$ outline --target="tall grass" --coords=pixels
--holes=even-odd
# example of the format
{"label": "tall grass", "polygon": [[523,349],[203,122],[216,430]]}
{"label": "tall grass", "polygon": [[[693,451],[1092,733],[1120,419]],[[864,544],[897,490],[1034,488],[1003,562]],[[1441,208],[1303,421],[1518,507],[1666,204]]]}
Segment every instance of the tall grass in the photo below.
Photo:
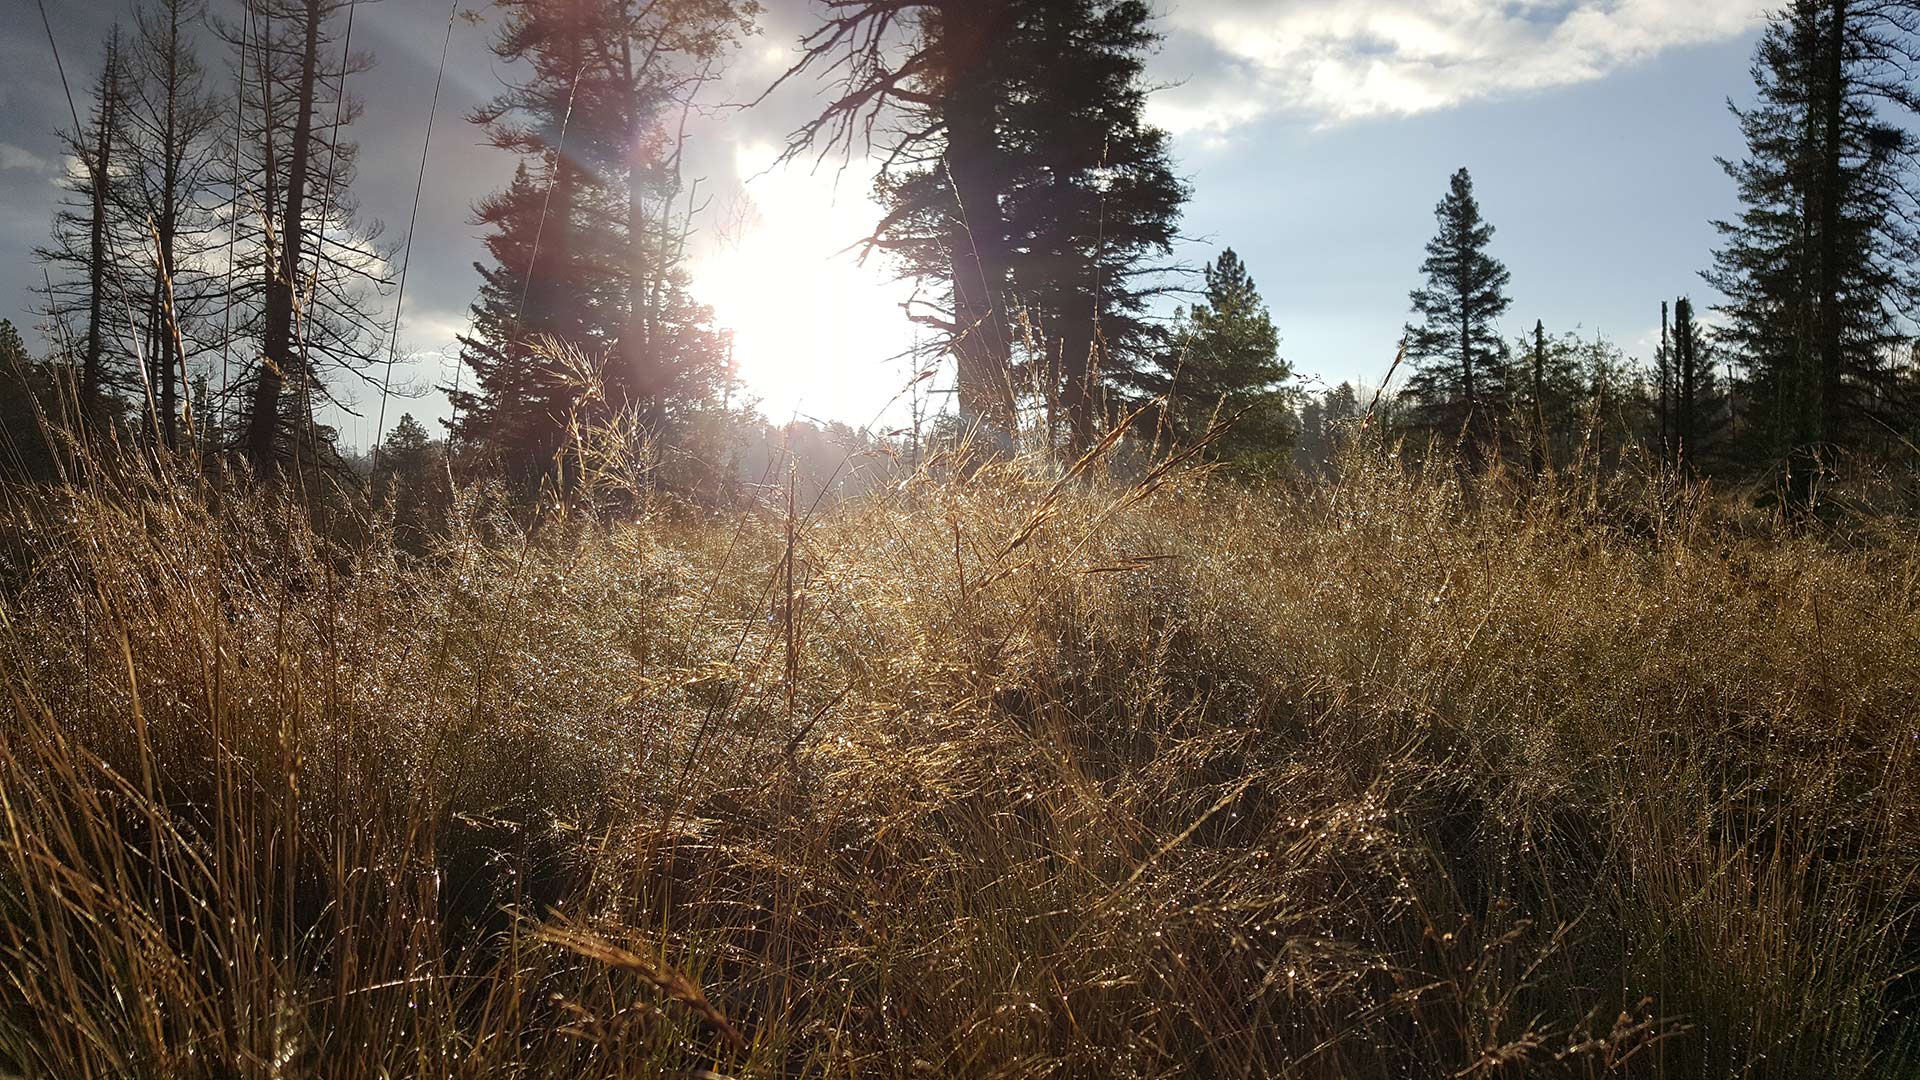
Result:
{"label": "tall grass", "polygon": [[1522,492],[1355,455],[1336,484],[1252,492],[1173,466],[1128,482],[1010,462],[916,476],[815,514],[782,495],[733,518],[653,499],[617,523],[550,512],[530,526],[482,487],[461,493],[449,534],[427,559],[399,554],[379,525],[351,540],[277,496],[126,466],[8,501],[0,654],[0,1069],[33,1077],[1910,1076],[1919,1065],[1920,549],[1906,524],[1840,534],[1739,517],[1697,488],[1562,482]]}

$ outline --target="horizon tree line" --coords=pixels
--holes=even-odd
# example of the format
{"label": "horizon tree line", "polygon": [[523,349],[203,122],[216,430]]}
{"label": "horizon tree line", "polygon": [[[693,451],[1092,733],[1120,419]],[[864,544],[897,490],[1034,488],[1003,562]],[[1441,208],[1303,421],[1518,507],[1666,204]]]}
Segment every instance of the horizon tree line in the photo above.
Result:
{"label": "horizon tree line", "polygon": [[[957,417],[1004,441],[1024,424],[1067,453],[1088,446],[1125,411],[1162,397],[1159,430],[1184,439],[1232,416],[1216,455],[1271,464],[1289,459],[1353,406],[1299,390],[1253,276],[1230,247],[1202,269],[1197,293],[1172,253],[1189,187],[1178,177],[1167,134],[1145,121],[1145,57],[1160,41],[1144,0],[825,0],[790,69],[775,82],[825,78],[825,105],[788,137],[785,160],[877,154],[879,218],[860,246],[917,287],[908,313],[954,368]],[[1748,144],[1742,160],[1721,162],[1742,200],[1703,278],[1724,297],[1709,330],[1686,294],[1661,302],[1661,341],[1646,371],[1605,342],[1545,328],[1507,340],[1510,283],[1465,167],[1450,177],[1404,331],[1409,377],[1391,405],[1397,431],[1460,446],[1470,462],[1510,451],[1541,471],[1580,453],[1644,447],[1672,468],[1784,466],[1798,498],[1835,451],[1882,448],[1915,435],[1912,313],[1919,293],[1908,60],[1920,52],[1916,5],[1884,0],[1794,0],[1772,18],[1755,52],[1756,105],[1732,109]],[[354,204],[353,78],[373,62],[352,44],[353,0],[238,0],[218,13],[203,0],[144,0],[107,41],[86,117],[61,135],[74,167],[47,247],[46,308],[86,423],[125,423],[159,445],[218,447],[266,474],[334,458],[336,437],[314,415],[371,378],[393,324],[379,303],[391,286],[390,252]],[[450,441],[530,483],[553,472],[571,425],[624,418],[654,446],[695,439],[732,398],[729,338],[689,293],[686,254],[699,204],[681,172],[689,119],[759,8],[750,0],[504,0],[492,49],[515,75],[467,120],[519,161],[511,182],[474,208],[487,253],[451,399]],[[191,28],[207,21],[227,53],[227,71],[207,67]]]}

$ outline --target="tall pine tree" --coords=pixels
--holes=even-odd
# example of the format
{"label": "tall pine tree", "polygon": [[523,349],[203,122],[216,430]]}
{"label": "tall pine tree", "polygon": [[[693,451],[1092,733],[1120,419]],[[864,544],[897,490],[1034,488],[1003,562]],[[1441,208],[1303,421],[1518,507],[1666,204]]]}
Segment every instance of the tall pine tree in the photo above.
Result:
{"label": "tall pine tree", "polygon": [[[1072,447],[1084,449],[1113,410],[1108,394],[1143,386],[1167,339],[1148,317],[1149,302],[1161,292],[1177,221],[1189,190],[1175,175],[1166,133],[1145,123],[1144,58],[1159,39],[1149,26],[1151,14],[1143,0],[1058,0],[1022,5],[1009,46],[1012,76],[1000,149],[1007,190],[1004,200],[1011,295],[1034,329],[1039,356],[1028,356],[1025,372],[1016,369],[1015,386],[1032,387],[1062,422]],[[1251,285],[1235,257],[1218,282],[1228,292]],[[1208,276],[1210,304],[1217,279]]]}
{"label": "tall pine tree", "polygon": [[1726,295],[1724,339],[1740,353],[1754,439],[1749,449],[1766,461],[1790,463],[1798,497],[1807,494],[1817,456],[1832,446],[1860,443],[1910,407],[1892,361],[1903,335],[1900,318],[1914,313],[1920,289],[1914,266],[1920,251],[1911,186],[1916,140],[1906,127],[1880,116],[1882,105],[1909,108],[1913,100],[1907,73],[1916,47],[1909,7],[1854,0],[1794,0],[1772,18],[1759,44],[1752,70],[1759,98],[1751,108],[1732,108],[1748,145],[1745,159],[1720,163],[1736,185],[1743,209],[1737,219],[1715,222],[1722,239],[1707,280]]}
{"label": "tall pine tree", "polygon": [[521,157],[513,184],[478,207],[493,265],[480,267],[483,281],[472,332],[463,339],[462,361],[475,377],[454,392],[457,437],[502,456],[515,476],[528,481],[548,469],[586,388],[562,378],[538,342],[555,339],[597,363],[604,394],[592,398],[594,409],[633,413],[658,435],[668,429],[683,406],[704,401],[725,376],[725,347],[708,310],[688,297],[684,261],[685,221],[672,209],[682,190],[679,166],[685,111],[754,6],[735,0],[504,0],[507,15],[493,50],[527,74],[471,116],[496,145]]}
{"label": "tall pine tree", "polygon": [[1468,171],[1462,168],[1451,177],[1449,192],[1435,209],[1440,231],[1428,244],[1422,268],[1427,284],[1411,293],[1413,310],[1421,319],[1407,328],[1407,354],[1416,369],[1405,390],[1414,407],[1413,423],[1449,435],[1459,430],[1476,448],[1490,438],[1509,401],[1505,368],[1506,350],[1496,323],[1511,304],[1505,290],[1511,278],[1507,268],[1487,252],[1495,228],[1483,219]]}
{"label": "tall pine tree", "polygon": [[[912,312],[955,358],[960,414],[1011,431],[1024,394],[1083,445],[1099,422],[1103,391],[1133,384],[1162,340],[1146,315],[1187,189],[1173,174],[1165,134],[1143,122],[1142,56],[1156,41],[1146,4],[1133,0],[866,0],[830,3],[826,22],[802,42],[805,57],[789,76],[816,66],[840,79],[828,107],[794,134],[787,153],[846,148],[867,132],[886,130],[877,193],[886,211],[866,244],[891,256],[902,275],[925,287]],[[906,48],[893,47],[899,29],[911,30]]]}

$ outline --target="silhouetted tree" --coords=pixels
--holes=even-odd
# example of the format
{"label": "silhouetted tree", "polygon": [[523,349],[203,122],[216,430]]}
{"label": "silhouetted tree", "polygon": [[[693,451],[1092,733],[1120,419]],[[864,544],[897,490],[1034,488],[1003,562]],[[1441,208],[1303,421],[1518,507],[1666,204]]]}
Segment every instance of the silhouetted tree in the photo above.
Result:
{"label": "silhouetted tree", "polygon": [[226,224],[236,232],[234,290],[224,298],[231,315],[234,353],[258,355],[241,382],[247,403],[239,434],[240,448],[258,471],[269,475],[291,460],[333,459],[333,431],[314,420],[318,406],[337,399],[329,383],[341,375],[363,375],[383,339],[375,294],[387,285],[385,254],[375,246],[378,228],[359,221],[351,195],[358,149],[343,133],[360,108],[347,92],[346,80],[371,66],[370,57],[347,51],[353,0],[246,0],[238,22],[223,28],[236,49],[241,91],[236,172],[228,178],[233,198]]}
{"label": "silhouetted tree", "polygon": [[[63,412],[60,402],[63,381],[56,365],[30,357],[12,321],[0,319],[0,479],[22,483],[43,483],[57,479],[59,467],[49,438],[49,428],[60,423]],[[72,379],[65,381],[70,393]]]}
{"label": "silhouetted tree", "polygon": [[1913,266],[1920,251],[1911,183],[1916,141],[1908,127],[1880,116],[1884,103],[1907,109],[1914,103],[1908,74],[1916,49],[1913,5],[1849,0],[1794,0],[1772,18],[1757,48],[1753,71],[1759,99],[1751,108],[1732,107],[1748,146],[1744,160],[1720,163],[1736,184],[1743,209],[1737,219],[1715,222],[1722,239],[1707,280],[1727,296],[1724,339],[1741,354],[1755,440],[1750,448],[1767,460],[1792,462],[1797,496],[1807,494],[1814,460],[1824,447],[1868,438],[1902,408],[1900,383],[1892,360],[1904,336],[1899,319],[1914,312],[1920,285]]}
{"label": "silhouetted tree", "polygon": [[[1164,355],[1165,335],[1147,316],[1150,301],[1163,291],[1164,273],[1187,188],[1175,175],[1166,133],[1145,123],[1144,58],[1160,38],[1149,28],[1151,13],[1143,0],[1022,0],[1011,34],[1006,113],[999,142],[1011,290],[1036,332],[1040,351],[1016,377],[1015,386],[1031,386],[1047,400],[1049,415],[1062,416],[1072,448],[1091,444],[1109,387],[1121,392],[1150,382],[1152,365]],[[1208,305],[1217,300],[1210,276]],[[1235,257],[1230,270],[1245,277]]]}
{"label": "silhouetted tree", "polygon": [[122,189],[137,234],[130,245],[149,269],[139,312],[140,334],[148,366],[147,385],[154,389],[161,437],[168,446],[176,445],[189,360],[205,347],[197,322],[209,306],[211,278],[199,267],[215,240],[208,202],[219,147],[215,137],[222,119],[217,98],[210,92],[194,41],[194,28],[206,18],[205,0],[153,0],[136,11],[136,31],[131,52],[128,117],[131,134],[129,174]]}
{"label": "silhouetted tree", "polygon": [[708,400],[726,376],[724,339],[686,289],[684,212],[674,208],[684,192],[680,171],[685,115],[753,6],[730,0],[505,0],[506,17],[493,51],[528,74],[470,116],[496,145],[520,155],[521,166],[510,186],[477,207],[493,265],[484,266],[473,331],[462,339],[462,359],[476,378],[455,395],[458,436],[502,454],[517,477],[528,479],[546,469],[563,440],[565,420],[586,402],[581,384],[564,382],[534,344],[544,335],[566,343],[600,366],[597,411],[632,412],[656,435],[667,429],[680,409]]}
{"label": "silhouetted tree", "polygon": [[1414,407],[1413,423],[1443,433],[1463,432],[1472,448],[1492,437],[1494,424],[1504,415],[1508,402],[1505,366],[1506,350],[1496,323],[1511,303],[1505,291],[1511,277],[1506,267],[1487,252],[1495,227],[1483,220],[1468,171],[1462,168],[1451,177],[1449,192],[1435,209],[1440,231],[1428,244],[1421,269],[1427,284],[1411,293],[1413,309],[1420,321],[1407,327],[1408,357],[1416,367],[1404,391]]}
{"label": "silhouetted tree", "polygon": [[114,330],[109,325],[116,311],[125,312],[125,219],[121,212],[120,187],[127,151],[126,112],[126,64],[120,29],[116,26],[106,44],[104,59],[92,91],[93,103],[84,130],[62,131],[61,138],[79,169],[62,180],[67,196],[54,218],[52,244],[36,249],[35,256],[48,268],[47,310],[61,341],[78,354],[65,358],[77,367],[77,388],[82,410],[93,421],[105,413],[103,398],[132,373],[124,369],[125,350],[113,349]]}
{"label": "silhouetted tree", "polygon": [[449,502],[443,447],[433,442],[426,428],[409,413],[403,415],[380,445],[371,485],[376,504],[389,507],[394,516],[394,541],[402,550],[424,555],[429,539],[443,529]]}
{"label": "silhouetted tree", "polygon": [[1006,192],[999,136],[1006,106],[1007,44],[1021,0],[826,0],[822,24],[800,40],[801,57],[779,82],[813,69],[832,81],[831,100],[818,114],[790,135],[785,158],[872,148],[876,130],[884,131],[877,193],[888,210],[868,240],[868,250],[885,250],[898,257],[903,276],[931,285],[933,296],[917,297],[909,312],[917,321],[940,331],[940,347],[955,357],[960,415],[1011,432],[1016,411],[1011,360],[1015,335],[1009,319],[1007,227],[1001,209]]}
{"label": "silhouetted tree", "polygon": [[[836,80],[829,106],[791,136],[787,155],[844,150],[884,129],[877,194],[886,212],[865,244],[893,257],[902,275],[925,286],[909,311],[955,357],[960,413],[1006,432],[1013,428],[1019,391],[1031,388],[1064,417],[1072,441],[1085,444],[1098,418],[1101,384],[1129,385],[1161,343],[1144,315],[1186,191],[1173,174],[1164,134],[1143,121],[1142,57],[1155,41],[1147,6],[1135,0],[829,0],[823,25],[802,40],[803,57],[787,77],[817,67]],[[1011,314],[1025,314],[1029,335],[1014,333]]]}
{"label": "silhouetted tree", "polygon": [[1673,305],[1671,413],[1670,426],[1676,460],[1697,464],[1713,449],[1716,437],[1725,421],[1726,401],[1716,373],[1712,347],[1699,326],[1690,298],[1682,296]]}

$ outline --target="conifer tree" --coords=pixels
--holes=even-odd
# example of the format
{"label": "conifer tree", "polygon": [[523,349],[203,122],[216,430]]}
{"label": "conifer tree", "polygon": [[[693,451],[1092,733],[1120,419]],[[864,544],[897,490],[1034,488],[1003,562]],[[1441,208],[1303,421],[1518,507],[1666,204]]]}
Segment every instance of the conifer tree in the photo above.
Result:
{"label": "conifer tree", "polygon": [[1699,326],[1690,298],[1681,296],[1673,304],[1672,374],[1670,426],[1676,460],[1697,465],[1712,449],[1717,435],[1725,420],[1726,402],[1716,374],[1712,347]]}
{"label": "conifer tree", "polygon": [[[1175,176],[1166,133],[1144,122],[1144,57],[1159,39],[1149,26],[1151,14],[1143,0],[1057,0],[1022,4],[1008,45],[1011,83],[999,150],[1008,193],[1004,199],[1011,294],[1034,328],[1041,356],[1029,357],[1026,374],[1016,371],[1016,386],[1033,386],[1064,420],[1071,447],[1082,448],[1092,443],[1107,391],[1143,386],[1164,350],[1165,336],[1147,317],[1149,303],[1159,292],[1187,187]],[[1229,251],[1218,270],[1244,278],[1244,269]],[[1251,280],[1223,280],[1222,289],[1251,288]],[[1215,301],[1215,278],[1208,276],[1209,305]]]}
{"label": "conifer tree", "polygon": [[[1173,174],[1164,134],[1143,121],[1142,57],[1155,41],[1147,6],[1137,0],[867,0],[832,4],[821,27],[802,41],[804,57],[789,76],[816,66],[840,78],[828,107],[793,135],[787,153],[844,148],[879,129],[887,131],[877,192],[886,212],[865,244],[892,257],[903,276],[926,287],[911,312],[955,356],[960,413],[1010,431],[1022,391],[1033,391],[1051,414],[1059,413],[1074,443],[1086,443],[1099,417],[1102,387],[1131,385],[1162,343],[1145,315],[1187,191]],[[909,46],[895,50],[895,31],[911,27]],[[1015,333],[1013,315],[1024,315],[1027,333]]]}
{"label": "conifer tree", "polygon": [[1230,247],[1204,269],[1205,298],[1176,320],[1170,359],[1162,361],[1161,388],[1169,395],[1172,426],[1177,437],[1195,438],[1215,419],[1238,418],[1217,444],[1222,458],[1278,457],[1289,452],[1296,436],[1290,393],[1284,385],[1293,372],[1279,354],[1279,335],[1253,280],[1237,254]]}
{"label": "conifer tree", "polygon": [[814,69],[833,81],[828,105],[790,135],[785,158],[874,148],[876,130],[883,132],[876,192],[886,211],[866,244],[895,258],[903,277],[929,285],[932,295],[918,298],[909,311],[917,322],[937,332],[940,347],[954,357],[960,416],[1011,432],[1016,412],[1012,364],[1015,335],[1009,312],[1010,257],[1002,208],[1006,190],[999,135],[1007,100],[1008,44],[1022,0],[829,0],[821,24],[800,40],[801,58],[778,82]]}
{"label": "conifer tree", "polygon": [[1750,449],[1767,461],[1791,463],[1798,497],[1806,495],[1815,460],[1824,448],[1869,439],[1903,408],[1901,384],[1890,358],[1903,337],[1899,319],[1914,312],[1920,289],[1914,266],[1920,248],[1911,183],[1916,140],[1906,125],[1881,115],[1884,105],[1904,111],[1914,103],[1907,72],[1916,46],[1910,6],[1851,0],[1794,0],[1773,17],[1757,47],[1753,70],[1759,100],[1750,108],[1733,107],[1748,148],[1745,159],[1720,162],[1736,186],[1743,207],[1738,218],[1715,223],[1723,239],[1706,279],[1727,296],[1724,338],[1741,355],[1756,440]]}
{"label": "conifer tree", "polygon": [[531,480],[550,465],[581,387],[564,384],[536,344],[544,337],[564,343],[600,367],[604,399],[595,408],[633,412],[658,435],[685,409],[710,397],[725,374],[725,350],[709,310],[690,299],[684,265],[686,222],[673,208],[683,192],[679,167],[686,111],[754,6],[735,0],[505,0],[507,15],[493,50],[528,73],[470,116],[495,145],[521,156],[521,166],[509,187],[478,206],[478,221],[491,228],[473,332],[462,339],[462,361],[476,377],[455,393],[456,434],[503,457],[516,477]]}
{"label": "conifer tree", "polygon": [[1407,328],[1408,356],[1416,368],[1405,389],[1415,408],[1414,423],[1427,428],[1463,432],[1472,446],[1488,440],[1509,402],[1505,368],[1506,350],[1496,323],[1511,303],[1505,291],[1511,276],[1503,264],[1487,252],[1495,227],[1483,220],[1468,171],[1462,168],[1451,177],[1449,192],[1435,209],[1440,231],[1428,244],[1422,268],[1427,284],[1411,293],[1413,310],[1421,321]]}
{"label": "conifer tree", "polygon": [[390,507],[394,516],[395,544],[403,550],[424,555],[428,539],[444,526],[446,512],[450,504],[442,448],[433,442],[426,428],[409,413],[404,413],[380,445],[377,464],[371,483],[375,504]]}

